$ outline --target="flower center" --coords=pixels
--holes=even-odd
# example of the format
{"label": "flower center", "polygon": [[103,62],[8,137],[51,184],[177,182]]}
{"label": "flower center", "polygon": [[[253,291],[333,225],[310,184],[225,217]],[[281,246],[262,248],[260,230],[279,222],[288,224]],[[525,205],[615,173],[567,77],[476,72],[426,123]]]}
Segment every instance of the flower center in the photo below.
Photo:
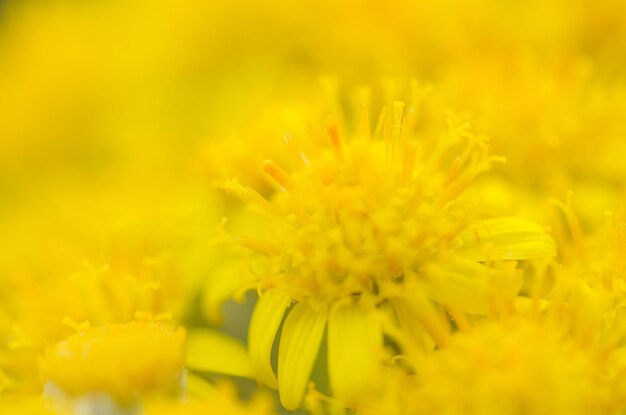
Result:
{"label": "flower center", "polygon": [[305,149],[290,141],[297,166],[290,174],[270,160],[262,165],[267,174],[281,189],[270,201],[235,181],[226,186],[227,190],[237,193],[270,213],[273,233],[269,242],[239,237],[240,244],[264,254],[269,258],[268,265],[260,271],[262,284],[268,287],[281,286],[296,300],[312,299],[327,301],[350,295],[385,291],[385,287],[415,275],[437,255],[449,253],[459,246],[458,236],[475,217],[469,218],[465,192],[478,174],[487,169],[496,158],[488,156],[488,147],[482,138],[472,136],[467,125],[457,126],[451,125],[437,134],[425,134],[414,141],[410,113],[404,114],[404,104],[396,102],[382,130],[382,138],[357,135],[351,140],[341,140],[337,125],[331,122],[329,126],[327,144]]}

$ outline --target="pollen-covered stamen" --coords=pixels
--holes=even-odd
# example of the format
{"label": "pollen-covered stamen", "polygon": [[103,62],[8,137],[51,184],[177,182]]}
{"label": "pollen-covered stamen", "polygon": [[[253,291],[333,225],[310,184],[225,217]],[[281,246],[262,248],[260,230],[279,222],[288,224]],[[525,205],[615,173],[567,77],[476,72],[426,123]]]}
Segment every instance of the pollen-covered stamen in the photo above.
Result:
{"label": "pollen-covered stamen", "polygon": [[500,162],[504,163],[506,159],[502,157],[489,157],[489,148],[486,144],[471,137],[464,153],[455,159],[443,183],[444,190],[437,201],[437,205],[442,206],[457,198],[471,185],[478,175],[491,168],[491,164],[495,162]]}
{"label": "pollen-covered stamen", "polygon": [[237,179],[233,179],[223,185],[222,187],[226,192],[235,194],[241,198],[244,202],[248,202],[256,206],[269,213],[274,214],[278,214],[276,207],[252,188],[241,185]]}
{"label": "pollen-covered stamen", "polygon": [[448,172],[444,181],[444,186],[450,186],[453,181],[457,179],[467,165],[470,157],[475,151],[478,144],[471,135],[469,136],[463,134],[469,127],[469,122],[456,129],[455,134],[468,140],[469,144],[464,148],[460,155],[456,157],[448,169]]}
{"label": "pollen-covered stamen", "polygon": [[399,101],[393,102],[393,122],[391,131],[390,144],[390,150],[391,160],[396,163],[400,160],[400,153],[402,145],[401,141],[402,135],[403,121],[404,107],[404,103]]}

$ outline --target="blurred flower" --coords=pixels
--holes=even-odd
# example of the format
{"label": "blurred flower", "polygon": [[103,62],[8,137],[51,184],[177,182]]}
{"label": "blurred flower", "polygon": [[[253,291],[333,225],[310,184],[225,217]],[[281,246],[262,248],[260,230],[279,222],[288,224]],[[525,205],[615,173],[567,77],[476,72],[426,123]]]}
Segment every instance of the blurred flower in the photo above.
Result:
{"label": "blurred flower", "polygon": [[614,388],[602,366],[601,356],[588,353],[573,341],[557,326],[525,319],[511,318],[497,322],[491,321],[478,323],[470,330],[456,333],[446,347],[425,356],[419,363],[419,369],[415,376],[390,373],[387,396],[372,406],[365,405],[359,413],[436,414],[511,414],[518,413],[539,414],[543,413],[566,414],[612,414],[617,409]]}
{"label": "blurred flower", "polygon": [[126,407],[131,408],[142,398],[156,392],[181,390],[183,374],[185,333],[183,329],[172,329],[161,323],[139,322],[132,322],[123,324],[112,324],[91,328],[82,328],[78,327],[79,331],[61,342],[47,348],[40,365],[41,377],[44,384],[44,394],[53,407],[61,408],[61,411],[78,412],[80,407],[93,407],[92,411],[97,413],[96,406]]}
{"label": "blurred flower", "polygon": [[0,407],[4,410],[12,414],[21,415],[51,415],[56,414],[46,406],[43,398],[38,396],[26,396],[19,395],[15,396],[0,396]]}

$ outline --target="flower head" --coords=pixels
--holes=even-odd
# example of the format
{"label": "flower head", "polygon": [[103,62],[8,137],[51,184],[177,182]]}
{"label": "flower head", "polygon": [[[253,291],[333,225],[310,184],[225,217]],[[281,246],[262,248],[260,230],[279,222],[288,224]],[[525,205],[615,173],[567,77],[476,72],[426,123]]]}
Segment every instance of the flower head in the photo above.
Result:
{"label": "flower head", "polygon": [[518,413],[541,414],[605,414],[612,413],[610,404],[611,391],[607,376],[600,363],[593,354],[587,353],[553,327],[548,327],[528,321],[514,320],[499,323],[489,322],[476,326],[472,331],[454,336],[447,348],[431,353],[420,366],[419,376],[420,384],[412,399],[418,413],[439,414],[514,414]]}
{"label": "flower head", "polygon": [[84,328],[61,342],[48,347],[40,363],[41,377],[44,383],[47,397],[53,401],[72,400],[91,396],[102,396],[121,405],[132,405],[141,397],[157,391],[178,390],[183,374],[183,367],[185,332],[182,328],[174,329],[160,323],[146,322],[131,322],[123,324],[109,324],[93,328]]}
{"label": "flower head", "polygon": [[[382,342],[382,327],[378,310],[381,305],[389,304],[400,321],[408,314],[407,326],[419,321],[436,343],[444,344],[450,329],[438,319],[439,312],[432,300],[451,309],[453,313],[486,313],[499,297],[514,297],[521,286],[521,276],[514,266],[501,261],[548,257],[554,254],[554,243],[539,226],[519,218],[484,218],[471,190],[474,179],[501,158],[490,156],[486,138],[472,134],[469,124],[455,124],[451,119],[423,117],[417,96],[409,106],[398,100],[384,110],[374,134],[370,133],[368,106],[361,106],[357,130],[347,140],[341,132],[340,123],[331,116],[323,139],[314,135],[306,145],[288,136],[286,141],[294,157],[295,166],[290,173],[272,161],[265,161],[262,168],[280,189],[270,201],[234,180],[225,187],[269,214],[270,231],[265,240],[239,236],[238,243],[259,253],[265,260],[255,268],[260,290],[265,292],[256,307],[250,328],[250,350],[260,378],[272,386],[277,383],[268,359],[273,339],[287,307],[296,301],[285,321],[279,349],[278,382],[283,404],[288,408],[298,407],[327,322],[329,330],[329,376],[334,392],[348,403],[369,389],[363,384],[376,378],[376,363],[364,364],[358,360],[376,361]],[[358,343],[366,346],[361,357],[351,345]]]}

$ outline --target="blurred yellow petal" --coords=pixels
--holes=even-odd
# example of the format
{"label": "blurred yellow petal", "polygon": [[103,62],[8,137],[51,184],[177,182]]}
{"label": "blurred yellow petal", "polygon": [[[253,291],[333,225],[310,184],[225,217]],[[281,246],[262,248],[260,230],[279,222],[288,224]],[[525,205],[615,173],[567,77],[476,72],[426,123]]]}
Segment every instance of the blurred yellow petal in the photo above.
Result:
{"label": "blurred yellow petal", "polygon": [[364,310],[357,304],[352,303],[345,305],[339,305],[330,311],[328,323],[328,370],[331,387],[335,396],[345,403],[351,406],[355,404],[369,393],[375,390],[379,377],[380,362],[377,358],[381,352],[383,340],[381,328],[375,309]]}
{"label": "blurred yellow petal", "polygon": [[199,376],[192,373],[186,373],[186,390],[187,396],[194,398],[204,399],[212,396],[216,393],[216,389],[206,380]]}
{"label": "blurred yellow petal", "polygon": [[200,329],[189,332],[188,336],[186,355],[186,367],[195,370],[225,374],[249,378],[253,378],[253,372],[249,357],[245,345],[234,338],[220,332],[207,329]]}
{"label": "blurred yellow petal", "polygon": [[556,255],[556,244],[552,237],[540,226],[528,220],[510,217],[504,217],[481,221],[468,229],[461,236],[463,244],[458,252],[466,258],[476,261],[521,260],[552,257]]}
{"label": "blurred yellow petal", "polygon": [[442,316],[436,305],[420,290],[413,290],[400,297],[390,299],[400,319],[401,315],[404,321],[410,323],[412,321],[416,326],[420,324],[430,336],[437,346],[444,346],[449,340],[451,334],[449,324]]}
{"label": "blurred yellow petal", "polygon": [[221,252],[218,253],[222,256],[221,262],[215,265],[206,281],[202,294],[202,310],[205,317],[213,323],[217,324],[221,323],[223,319],[222,310],[224,303],[234,297],[236,293],[244,284],[241,278],[236,277],[242,274],[240,264],[236,261],[226,256]]}
{"label": "blurred yellow petal", "polygon": [[418,350],[422,350],[431,351],[435,349],[436,344],[431,336],[421,324],[416,324],[417,318],[415,314],[403,299],[395,298],[391,298],[390,302],[397,318],[402,333],[405,333],[410,343],[406,346],[412,349],[415,345]]}
{"label": "blurred yellow petal", "polygon": [[449,258],[441,264],[434,264],[425,270],[427,278],[425,279],[430,297],[443,305],[452,305],[458,310],[472,314],[487,314],[491,308],[508,300],[512,301],[521,289],[523,281],[521,271],[514,268],[493,269],[472,261],[461,258]]}
{"label": "blurred yellow petal", "polygon": [[272,290],[265,293],[258,301],[255,307],[250,323],[248,337],[248,349],[253,370],[260,381],[271,387],[278,388],[277,378],[271,365],[271,355],[273,343],[284,314],[291,300],[286,293],[276,290]]}
{"label": "blurred yellow petal", "polygon": [[328,313],[325,307],[314,310],[304,303],[297,303],[287,317],[284,325],[279,347],[278,372],[278,382],[281,402],[286,409],[297,409],[301,403],[320,345],[323,335]]}

